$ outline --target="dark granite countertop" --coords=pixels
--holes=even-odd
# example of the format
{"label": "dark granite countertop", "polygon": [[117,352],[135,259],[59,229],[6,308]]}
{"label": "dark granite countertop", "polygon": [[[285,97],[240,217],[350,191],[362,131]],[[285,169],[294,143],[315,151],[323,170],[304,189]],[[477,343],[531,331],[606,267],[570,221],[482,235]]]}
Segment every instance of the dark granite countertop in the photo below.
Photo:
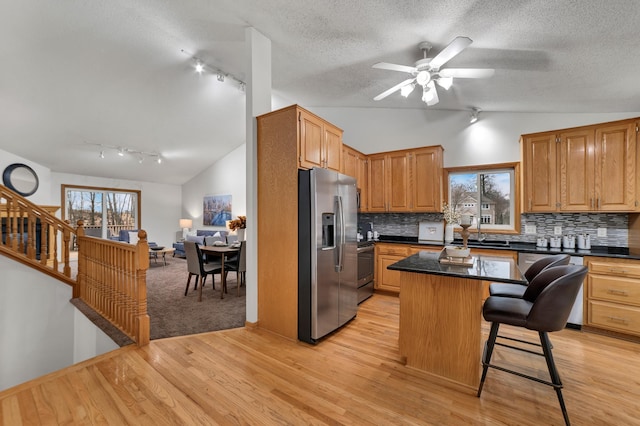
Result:
{"label": "dark granite countertop", "polygon": [[400,271],[438,275],[488,281],[526,284],[526,281],[519,270],[515,261],[511,258],[480,255],[472,256],[473,260],[473,266],[442,264],[439,260],[439,253],[428,252],[423,251],[406,258],[389,266],[388,269]]}
{"label": "dark granite countertop", "polygon": [[[512,242],[506,243],[504,241],[493,243],[490,241],[485,241],[479,244],[475,241],[468,241],[469,248],[483,248],[495,250],[505,250],[526,253],[551,254],[565,253],[574,256],[593,256],[632,259],[640,260],[640,255],[630,254],[628,248],[622,247],[593,246],[590,250],[551,248],[538,248],[535,243]],[[378,241],[391,243],[416,245],[435,246],[443,246],[442,244],[426,243],[420,243],[416,237],[381,235]],[[462,245],[462,241],[458,239],[453,241],[453,245]]]}

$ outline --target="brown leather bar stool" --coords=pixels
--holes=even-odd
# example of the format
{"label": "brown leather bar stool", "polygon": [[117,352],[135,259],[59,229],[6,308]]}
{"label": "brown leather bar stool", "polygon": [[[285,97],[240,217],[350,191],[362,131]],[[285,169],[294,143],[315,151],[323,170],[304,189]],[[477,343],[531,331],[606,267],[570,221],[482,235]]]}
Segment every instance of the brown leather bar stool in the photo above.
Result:
{"label": "brown leather bar stool", "polygon": [[[523,274],[525,278],[530,283],[534,277],[547,268],[557,266],[568,265],[570,260],[570,256],[566,254],[559,254],[555,255],[552,255],[542,258],[531,264],[531,265]],[[505,283],[491,283],[489,287],[490,296],[513,297],[522,298],[528,285]]]}
{"label": "brown leather bar stool", "polygon": [[[490,334],[485,346],[482,359],[483,370],[477,396],[480,397],[489,367],[509,373],[553,387],[557,394],[566,425],[570,423],[561,390],[563,386],[553,359],[548,333],[560,330],[564,328],[577,295],[588,270],[585,266],[568,265],[548,268],[538,274],[527,288],[522,298],[491,296],[486,300],[483,306],[483,316],[485,320],[491,322]],[[490,363],[495,344],[545,357],[551,381],[544,380],[496,365]],[[536,352],[525,349],[496,342],[500,324],[506,324],[518,327],[523,327],[538,332],[543,353]]]}

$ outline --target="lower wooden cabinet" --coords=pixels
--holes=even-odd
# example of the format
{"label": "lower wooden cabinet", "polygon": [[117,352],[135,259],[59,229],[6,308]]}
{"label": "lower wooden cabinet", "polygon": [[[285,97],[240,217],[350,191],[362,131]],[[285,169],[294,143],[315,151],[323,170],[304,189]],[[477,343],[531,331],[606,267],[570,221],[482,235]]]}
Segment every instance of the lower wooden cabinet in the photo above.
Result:
{"label": "lower wooden cabinet", "polygon": [[609,331],[639,337],[640,333],[640,261],[623,259],[589,257],[585,258],[589,271],[585,285],[584,326],[591,328]]}
{"label": "lower wooden cabinet", "polygon": [[386,269],[388,266],[410,256],[410,245],[396,244],[377,243],[375,249],[376,254],[375,263],[376,263],[374,279],[374,289],[383,290],[399,293],[400,287],[400,272]]}
{"label": "lower wooden cabinet", "polygon": [[[375,289],[399,293],[400,289],[400,272],[386,269],[388,266],[421,251],[426,251],[438,253],[442,250],[442,246],[415,245],[394,243],[376,243],[375,271],[374,282]],[[472,248],[471,254],[474,255],[509,257],[517,261],[517,252],[508,250],[499,250]],[[488,290],[489,282],[482,281],[484,298],[488,297]]]}

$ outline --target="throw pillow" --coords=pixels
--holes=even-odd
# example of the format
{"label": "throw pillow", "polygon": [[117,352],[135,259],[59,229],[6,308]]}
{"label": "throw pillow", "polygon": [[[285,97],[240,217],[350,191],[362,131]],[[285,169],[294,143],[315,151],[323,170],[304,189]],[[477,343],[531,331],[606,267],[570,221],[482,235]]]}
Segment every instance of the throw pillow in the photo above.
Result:
{"label": "throw pillow", "polygon": [[193,231],[188,231],[187,234],[187,236],[196,236],[197,234],[197,230],[191,230]]}
{"label": "throw pillow", "polygon": [[187,235],[187,237],[186,241],[190,241],[195,242],[200,245],[204,245],[204,236],[199,236]]}
{"label": "throw pillow", "polygon": [[139,238],[138,237],[138,233],[137,231],[135,232],[130,232],[128,233],[129,237],[129,243],[133,244],[137,244]]}

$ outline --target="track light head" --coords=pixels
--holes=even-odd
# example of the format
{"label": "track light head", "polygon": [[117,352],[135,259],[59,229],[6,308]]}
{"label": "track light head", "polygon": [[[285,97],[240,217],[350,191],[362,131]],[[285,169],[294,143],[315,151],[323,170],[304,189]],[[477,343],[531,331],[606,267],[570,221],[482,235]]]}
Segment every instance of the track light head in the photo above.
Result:
{"label": "track light head", "polygon": [[473,107],[472,110],[470,120],[470,124],[472,124],[478,121],[478,115],[481,109]]}

